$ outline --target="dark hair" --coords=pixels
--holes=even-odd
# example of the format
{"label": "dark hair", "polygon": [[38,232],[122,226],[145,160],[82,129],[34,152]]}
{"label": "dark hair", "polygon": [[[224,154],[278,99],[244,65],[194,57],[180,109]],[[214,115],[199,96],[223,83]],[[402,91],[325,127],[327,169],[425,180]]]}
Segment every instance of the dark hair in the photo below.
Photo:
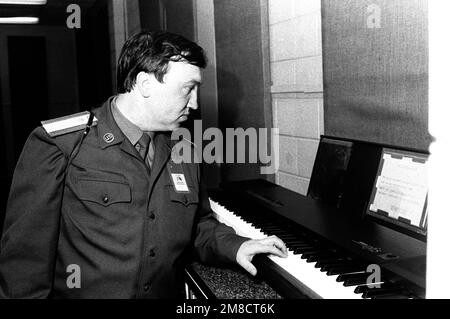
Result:
{"label": "dark hair", "polygon": [[155,76],[159,82],[163,83],[163,78],[167,71],[169,61],[183,61],[202,68],[206,67],[207,62],[202,48],[195,43],[179,35],[168,32],[158,31],[141,31],[130,38],[126,41],[123,47],[118,61],[117,78],[117,87],[119,93],[129,92],[135,84],[137,74],[142,71],[155,74]]}

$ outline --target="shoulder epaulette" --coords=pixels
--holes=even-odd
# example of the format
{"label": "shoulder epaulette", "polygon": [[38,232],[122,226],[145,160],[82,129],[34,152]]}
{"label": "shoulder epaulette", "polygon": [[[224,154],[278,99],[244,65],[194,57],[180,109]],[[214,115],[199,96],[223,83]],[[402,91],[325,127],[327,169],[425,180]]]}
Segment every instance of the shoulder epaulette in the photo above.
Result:
{"label": "shoulder epaulette", "polygon": [[[61,117],[54,119],[43,121],[41,123],[46,132],[52,137],[53,137],[65,134],[84,129],[88,121],[90,115],[89,111],[85,111],[70,115]],[[94,117],[91,127],[97,125],[97,118]]]}

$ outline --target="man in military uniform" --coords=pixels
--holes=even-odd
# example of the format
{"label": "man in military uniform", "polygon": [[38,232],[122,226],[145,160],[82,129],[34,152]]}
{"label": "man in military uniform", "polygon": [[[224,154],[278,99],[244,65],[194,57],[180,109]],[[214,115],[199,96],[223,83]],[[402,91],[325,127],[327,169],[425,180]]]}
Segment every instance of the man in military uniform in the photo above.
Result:
{"label": "man in military uniform", "polygon": [[[89,114],[81,113],[45,122],[30,134],[17,164],[10,192],[0,254],[0,297],[21,298],[155,298],[178,297],[178,274],[191,247],[203,262],[238,263],[253,275],[257,271],[251,263],[252,257],[259,253],[269,253],[279,256],[286,256],[286,249],[282,241],[275,237],[257,240],[240,237],[229,227],[216,221],[212,216],[199,165],[194,163],[175,163],[171,157],[171,151],[177,141],[170,140],[170,133],[186,120],[190,109],[197,109],[197,94],[201,79],[201,69],[207,65],[202,49],[196,44],[176,35],[165,32],[141,32],[128,40],[122,50],[118,65],[118,95],[108,99],[104,105]],[[75,272],[80,278],[72,278]]]}

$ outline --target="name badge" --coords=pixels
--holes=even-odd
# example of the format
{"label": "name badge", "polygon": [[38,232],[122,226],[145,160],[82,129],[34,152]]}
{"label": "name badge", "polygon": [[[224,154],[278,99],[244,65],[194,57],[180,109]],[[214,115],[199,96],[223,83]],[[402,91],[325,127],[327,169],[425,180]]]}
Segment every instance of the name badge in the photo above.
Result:
{"label": "name badge", "polygon": [[188,188],[184,174],[176,173],[171,173],[171,177],[176,191],[179,192],[189,192],[189,188]]}

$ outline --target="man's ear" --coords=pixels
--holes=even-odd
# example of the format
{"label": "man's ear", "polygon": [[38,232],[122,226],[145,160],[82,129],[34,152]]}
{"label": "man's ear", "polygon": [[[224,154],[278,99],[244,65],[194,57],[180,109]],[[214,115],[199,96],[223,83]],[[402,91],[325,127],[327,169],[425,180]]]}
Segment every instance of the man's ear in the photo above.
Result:
{"label": "man's ear", "polygon": [[146,98],[148,98],[150,95],[152,91],[153,86],[153,82],[157,80],[156,79],[153,73],[147,73],[143,71],[142,71],[137,74],[136,79],[136,87],[139,91],[142,96]]}

